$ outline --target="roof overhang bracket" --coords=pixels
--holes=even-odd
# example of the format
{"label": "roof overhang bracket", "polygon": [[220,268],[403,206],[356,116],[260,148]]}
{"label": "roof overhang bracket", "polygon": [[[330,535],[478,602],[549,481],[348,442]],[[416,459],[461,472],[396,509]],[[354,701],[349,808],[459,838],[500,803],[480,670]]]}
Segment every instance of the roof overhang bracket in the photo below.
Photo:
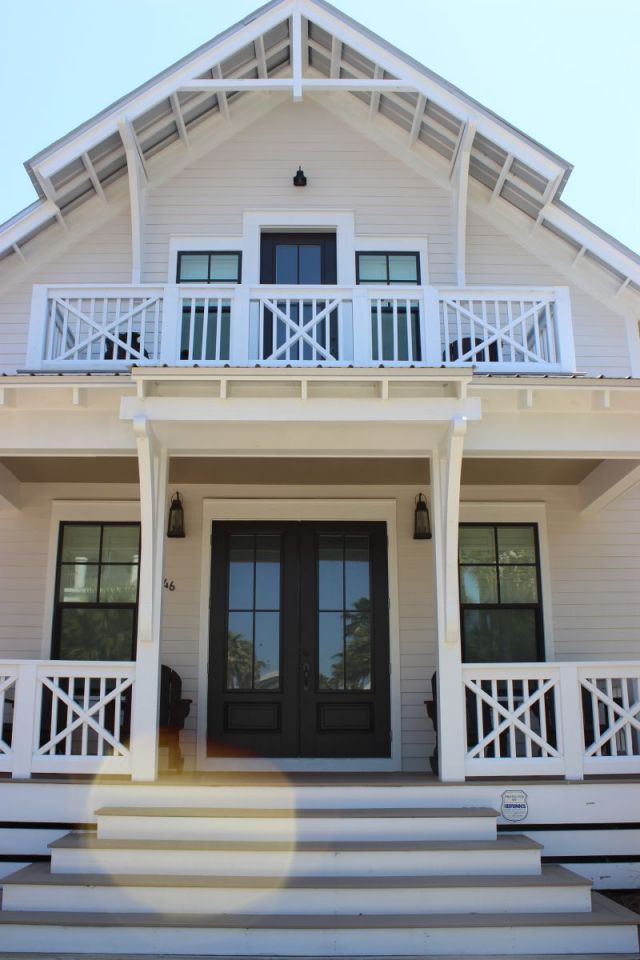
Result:
{"label": "roof overhang bracket", "polygon": [[605,460],[585,477],[579,485],[580,510],[583,516],[594,516],[640,481],[640,462],[636,460]]}
{"label": "roof overhang bracket", "polygon": [[291,52],[292,74],[292,84],[293,100],[299,103],[303,99],[302,76],[303,51],[302,49],[303,43],[302,16],[299,8],[297,2],[292,11],[291,18]]}
{"label": "roof overhang bracket", "polygon": [[132,266],[131,277],[132,284],[139,284],[141,280],[143,256],[144,220],[146,193],[147,172],[132,125],[127,119],[118,122],[118,128],[124,147],[127,161],[130,203],[132,248],[131,259]]}
{"label": "roof overhang bracket", "polygon": [[455,258],[456,280],[458,286],[466,286],[466,253],[467,207],[470,154],[477,127],[474,123],[468,122],[461,137],[460,144],[450,176],[454,184],[455,228]]}
{"label": "roof overhang bracket", "polygon": [[47,201],[51,204],[54,209],[54,214],[60,225],[67,231],[68,227],[58,203],[57,195],[50,178],[46,176],[38,169],[34,169],[34,173]]}

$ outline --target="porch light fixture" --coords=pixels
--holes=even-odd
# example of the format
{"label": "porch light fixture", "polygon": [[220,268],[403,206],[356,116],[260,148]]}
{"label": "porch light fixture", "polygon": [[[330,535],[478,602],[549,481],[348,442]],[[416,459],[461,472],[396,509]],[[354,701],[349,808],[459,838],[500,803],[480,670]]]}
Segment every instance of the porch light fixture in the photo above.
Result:
{"label": "porch light fixture", "polygon": [[414,540],[428,540],[432,538],[429,513],[427,503],[422,493],[419,493],[416,498],[414,517]]}
{"label": "porch light fixture", "polygon": [[303,187],[307,185],[307,179],[300,165],[293,179],[293,185],[297,187]]}
{"label": "porch light fixture", "polygon": [[177,491],[172,498],[169,511],[167,534],[167,538],[185,538],[184,517],[184,512],[180,494]]}

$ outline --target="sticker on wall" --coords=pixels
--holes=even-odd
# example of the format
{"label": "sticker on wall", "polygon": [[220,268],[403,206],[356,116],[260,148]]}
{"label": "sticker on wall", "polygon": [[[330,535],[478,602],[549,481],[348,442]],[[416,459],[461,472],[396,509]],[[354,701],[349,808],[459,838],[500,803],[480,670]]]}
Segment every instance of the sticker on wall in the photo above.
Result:
{"label": "sticker on wall", "polygon": [[504,819],[509,821],[516,822],[526,819],[528,815],[528,805],[526,792],[522,790],[507,790],[502,793],[501,814]]}

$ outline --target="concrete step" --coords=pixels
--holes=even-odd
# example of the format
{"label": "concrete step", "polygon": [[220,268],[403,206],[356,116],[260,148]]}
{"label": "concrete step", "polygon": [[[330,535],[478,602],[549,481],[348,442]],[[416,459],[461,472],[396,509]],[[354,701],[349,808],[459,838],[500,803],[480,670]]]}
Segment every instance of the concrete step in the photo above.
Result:
{"label": "concrete step", "polygon": [[522,835],[500,836],[494,841],[339,841],[326,843],[318,841],[275,841],[253,842],[239,841],[103,840],[88,832],[76,832],[54,841],[50,846],[52,856],[51,869],[53,873],[141,874],[206,876],[217,875],[250,876],[368,876],[540,875],[540,844]]}
{"label": "concrete step", "polygon": [[383,835],[389,840],[401,839],[406,840],[430,839],[447,840],[494,840],[497,833],[496,824],[497,812],[490,808],[435,808],[415,807],[274,809],[198,807],[191,808],[153,807],[105,807],[96,811],[98,837],[102,839],[237,840],[375,840]]}
{"label": "concrete step", "polygon": [[103,954],[185,954],[214,956],[367,957],[432,956],[440,954],[487,956],[501,953],[512,956],[589,952],[609,957],[638,950],[637,915],[594,895],[594,909],[590,913],[381,915],[373,916],[349,915],[324,917],[301,915],[258,916],[254,915],[138,914],[0,911],[0,941],[5,951],[78,952],[95,952],[97,945]]}
{"label": "concrete step", "polygon": [[187,913],[321,914],[325,915],[394,913],[398,914],[488,912],[500,911],[508,913],[589,911],[591,907],[590,882],[564,869],[553,865],[544,866],[539,876],[500,877],[370,877],[216,877],[79,874],[51,874],[47,864],[39,863],[22,869],[6,880],[3,898],[4,909],[18,911],[158,912]]}

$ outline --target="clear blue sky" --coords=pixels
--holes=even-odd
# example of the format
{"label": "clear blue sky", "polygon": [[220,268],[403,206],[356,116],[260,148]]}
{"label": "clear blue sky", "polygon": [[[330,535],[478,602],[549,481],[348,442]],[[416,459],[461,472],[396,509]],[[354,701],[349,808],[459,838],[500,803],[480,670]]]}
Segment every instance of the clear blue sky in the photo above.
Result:
{"label": "clear blue sky", "polygon": [[[562,199],[636,251],[640,251],[640,0],[384,0],[338,0],[335,4],[576,166]],[[99,3],[94,0],[0,0],[0,88],[3,94],[3,122],[0,135],[0,223],[36,199],[22,163],[26,159],[260,5],[256,0],[109,0]]]}

